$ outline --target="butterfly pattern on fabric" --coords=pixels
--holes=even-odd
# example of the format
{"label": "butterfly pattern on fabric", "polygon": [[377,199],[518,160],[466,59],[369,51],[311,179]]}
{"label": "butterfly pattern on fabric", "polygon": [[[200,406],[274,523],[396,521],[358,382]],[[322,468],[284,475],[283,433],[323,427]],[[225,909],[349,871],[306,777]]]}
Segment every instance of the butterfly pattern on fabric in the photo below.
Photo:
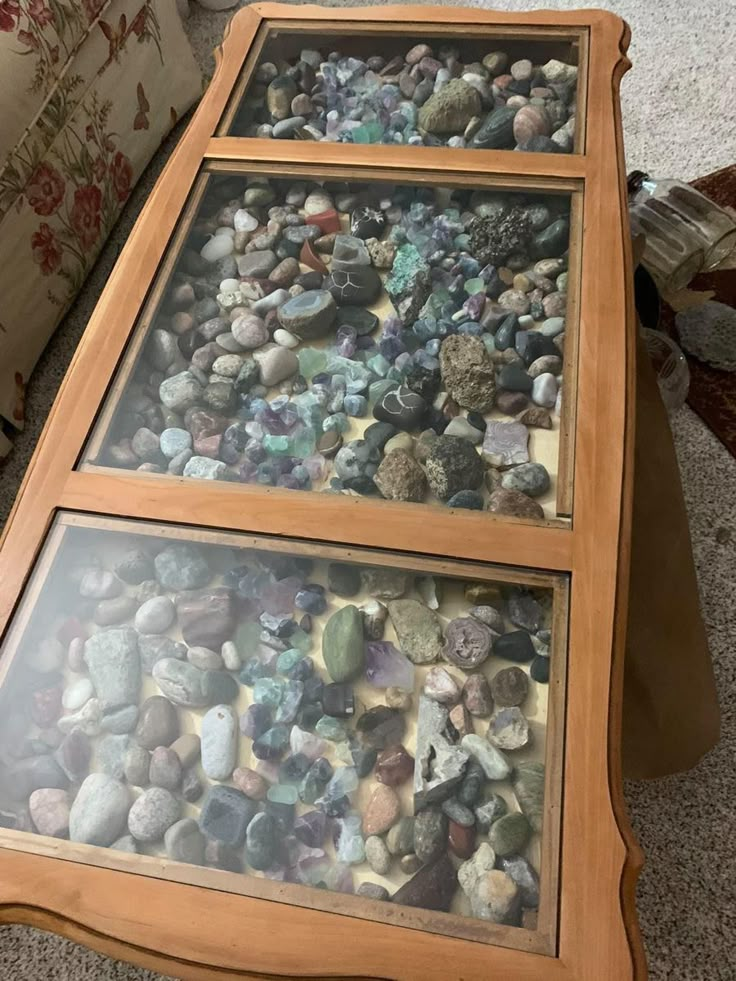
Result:
{"label": "butterfly pattern on fabric", "polygon": [[142,129],[147,130],[149,126],[148,114],[150,110],[150,105],[146,97],[142,83],[138,81],[137,90],[137,99],[138,109],[134,119],[133,129],[137,131]]}

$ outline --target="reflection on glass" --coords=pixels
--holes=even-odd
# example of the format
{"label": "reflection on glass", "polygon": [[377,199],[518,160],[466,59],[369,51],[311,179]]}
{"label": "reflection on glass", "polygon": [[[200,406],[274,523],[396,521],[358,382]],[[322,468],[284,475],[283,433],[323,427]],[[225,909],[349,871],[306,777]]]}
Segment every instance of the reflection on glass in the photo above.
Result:
{"label": "reflection on glass", "polygon": [[229,129],[233,136],[328,141],[341,143],[465,147],[476,149],[510,149],[554,153],[572,152],[575,132],[577,77],[576,53],[570,45],[557,45],[558,51],[534,41],[429,39],[429,43],[405,43],[398,37],[314,38],[281,34],[267,43],[252,81]]}
{"label": "reflection on glass", "polygon": [[223,176],[212,178],[199,211],[96,463],[200,478],[378,496],[400,501],[437,503],[533,518],[555,515],[561,381],[568,279],[569,197],[379,184],[333,184]]}
{"label": "reflection on glass", "polygon": [[552,590],[481,580],[469,581],[391,566],[361,565],[311,557],[302,545],[299,555],[193,542],[171,527],[151,536],[74,526],[67,529],[30,610],[20,607],[27,626],[4,654],[12,660],[0,694],[0,810],[4,826],[130,853],[165,856],[172,860],[533,929],[539,897],[546,731],[551,652]]}

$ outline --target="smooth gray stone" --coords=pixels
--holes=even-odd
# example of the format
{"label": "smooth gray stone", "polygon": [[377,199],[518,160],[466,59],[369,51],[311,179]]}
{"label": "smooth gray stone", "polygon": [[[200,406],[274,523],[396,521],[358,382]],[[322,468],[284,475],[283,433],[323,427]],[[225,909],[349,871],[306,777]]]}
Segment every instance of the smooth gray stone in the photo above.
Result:
{"label": "smooth gray stone", "polygon": [[239,737],[238,715],[230,705],[215,705],[204,715],[201,725],[201,760],[204,771],[212,780],[229,780],[236,766]]}
{"label": "smooth gray stone", "polygon": [[103,711],[137,703],[140,689],[141,671],[136,631],[129,627],[119,627],[99,631],[85,642],[84,657],[100,706]]}
{"label": "smooth gray stone", "polygon": [[123,783],[103,773],[95,773],[88,776],[83,782],[70,810],[69,835],[71,841],[97,845],[105,847],[111,845],[123,832],[130,805],[129,791]]}

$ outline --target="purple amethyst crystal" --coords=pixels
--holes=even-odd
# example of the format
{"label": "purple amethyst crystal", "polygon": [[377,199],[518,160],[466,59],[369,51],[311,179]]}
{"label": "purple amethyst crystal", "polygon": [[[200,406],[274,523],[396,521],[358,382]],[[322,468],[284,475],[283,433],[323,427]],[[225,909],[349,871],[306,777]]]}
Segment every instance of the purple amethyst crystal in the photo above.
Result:
{"label": "purple amethyst crystal", "polygon": [[367,681],[376,688],[398,687],[407,690],[413,690],[414,684],[414,664],[389,641],[370,641],[365,644],[365,676]]}
{"label": "purple amethyst crystal", "polygon": [[324,841],[327,825],[327,818],[323,811],[317,810],[311,810],[299,816],[296,820],[294,826],[294,833],[299,841],[311,848],[315,849],[320,847]]}

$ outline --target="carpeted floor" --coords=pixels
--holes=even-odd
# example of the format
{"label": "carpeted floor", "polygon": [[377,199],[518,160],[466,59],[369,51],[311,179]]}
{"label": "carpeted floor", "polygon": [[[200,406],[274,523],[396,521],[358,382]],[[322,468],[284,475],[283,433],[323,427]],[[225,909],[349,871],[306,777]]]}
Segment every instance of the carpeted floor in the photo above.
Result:
{"label": "carpeted floor", "polygon": [[[638,906],[653,981],[734,981],[736,974],[736,822],[734,818],[736,780],[736,462],[692,412],[684,408],[672,420],[691,526],[702,601],[715,668],[723,716],[722,743],[692,772],[665,780],[625,786],[633,825],[648,862],[639,883]],[[695,6],[676,0],[616,0],[598,3],[626,17],[634,34],[629,54],[635,68],[624,79],[622,97],[628,168],[646,168],[658,175],[692,178],[736,161],[736,114],[732,80],[736,75],[736,9],[730,0],[703,0]],[[29,384],[27,404],[28,428],[16,439],[14,452],[0,474],[0,523],[6,516],[57,389],[102,288],[139,211],[182,131],[181,126],[162,148],[137,187],[78,300],[55,335]],[[21,981],[160,981],[160,976],[103,958],[65,940],[20,927],[0,928],[0,978]],[[195,6],[187,30],[205,71],[212,71],[211,50],[220,38],[229,14],[211,14]],[[498,5],[511,10],[576,7],[581,3],[508,0]],[[477,2],[468,5],[483,7],[493,4]]]}

